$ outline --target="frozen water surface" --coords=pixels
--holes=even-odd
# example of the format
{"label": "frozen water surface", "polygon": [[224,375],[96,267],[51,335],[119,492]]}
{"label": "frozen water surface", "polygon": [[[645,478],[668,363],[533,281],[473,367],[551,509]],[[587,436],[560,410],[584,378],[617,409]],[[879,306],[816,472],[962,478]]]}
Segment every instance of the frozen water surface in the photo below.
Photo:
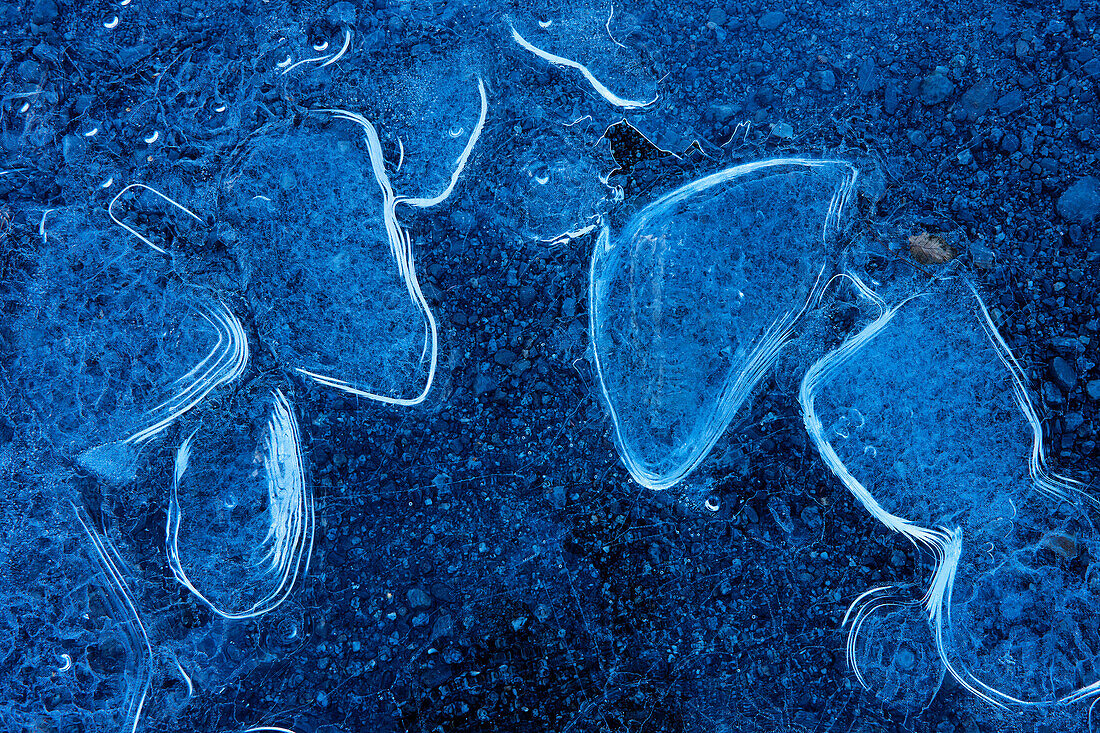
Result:
{"label": "frozen water surface", "polygon": [[312,492],[306,482],[297,421],[284,395],[276,390],[266,402],[265,423],[257,426],[241,425],[239,419],[210,419],[185,439],[176,451],[165,534],[168,563],[176,579],[220,616],[232,619],[253,618],[267,613],[287,599],[298,579],[306,574],[314,540],[314,512]]}
{"label": "frozen water surface", "polygon": [[133,477],[137,452],[215,389],[240,377],[246,365],[248,348],[241,323],[229,307],[174,273],[165,257],[114,227],[103,213],[74,208],[51,212],[38,279],[28,284],[14,319],[19,335],[11,365],[26,372],[21,388],[27,397],[53,416],[48,427],[52,439],[61,442],[89,470],[120,483]]}
{"label": "frozen water surface", "polygon": [[[1095,302],[1086,266],[1073,262],[1096,234],[1085,222],[1058,221],[1048,203],[1086,174],[1092,121],[1072,108],[1089,102],[1095,75],[1084,43],[1096,0],[1063,3],[1061,17],[1042,7],[928,8],[910,1],[873,14],[863,2],[764,8],[750,4],[30,1],[0,4],[0,730],[350,733],[353,731],[971,731],[1093,728],[1100,652],[1095,504],[1045,463],[1043,433],[1058,437],[1060,467],[1094,468]],[[1052,347],[1046,415],[992,324],[1010,319],[1028,369]],[[906,237],[927,230],[962,254],[949,264],[903,263]],[[989,313],[965,281],[943,279],[971,265],[1003,309]],[[1021,63],[1057,81],[1009,87]]]}
{"label": "frozen water surface", "polygon": [[644,51],[629,38],[640,29],[637,19],[611,4],[563,3],[553,0],[540,0],[530,3],[507,17],[509,35],[518,59],[527,54],[530,62],[555,68],[580,90],[612,108],[625,111],[645,109],[658,101],[657,82],[653,75]]}
{"label": "frozen water surface", "polygon": [[315,128],[292,131],[256,142],[238,173],[225,184],[239,218],[238,248],[248,269],[245,273],[261,305],[262,333],[286,364],[360,391],[394,399],[413,398],[423,390],[433,366],[434,346],[426,308],[406,280],[412,252],[396,250],[387,229],[387,209],[393,202],[374,175],[368,146],[360,143],[362,132],[353,122],[331,121],[329,131]]}

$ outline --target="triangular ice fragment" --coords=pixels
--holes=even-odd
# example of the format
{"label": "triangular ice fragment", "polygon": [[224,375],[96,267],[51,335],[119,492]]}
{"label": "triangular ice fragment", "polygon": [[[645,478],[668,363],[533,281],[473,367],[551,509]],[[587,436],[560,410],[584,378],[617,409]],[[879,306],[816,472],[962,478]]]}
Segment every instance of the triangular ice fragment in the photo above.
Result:
{"label": "triangular ice fragment", "polygon": [[856,177],[856,169],[844,162],[801,159],[775,159],[736,166],[698,180],[669,193],[636,213],[618,233],[603,229],[592,258],[590,276],[590,330],[602,393],[614,424],[617,445],[628,470],[638,482],[655,490],[671,487],[692,472],[706,456],[779,353],[809,305],[818,297],[831,256],[831,246]]}

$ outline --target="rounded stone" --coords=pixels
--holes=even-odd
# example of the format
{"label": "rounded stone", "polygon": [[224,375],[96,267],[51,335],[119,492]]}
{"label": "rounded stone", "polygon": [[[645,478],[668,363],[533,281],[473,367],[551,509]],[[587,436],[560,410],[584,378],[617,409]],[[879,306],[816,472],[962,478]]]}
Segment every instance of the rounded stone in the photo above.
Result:
{"label": "rounded stone", "polygon": [[415,608],[427,608],[431,606],[432,602],[430,597],[426,592],[419,588],[412,588],[407,593],[407,597],[410,607]]}
{"label": "rounded stone", "polygon": [[1073,365],[1063,357],[1059,356],[1054,358],[1050,365],[1050,373],[1051,377],[1065,393],[1071,391],[1076,384],[1077,378]]}
{"label": "rounded stone", "polygon": [[784,12],[779,11],[770,11],[762,15],[759,19],[758,24],[761,29],[766,30],[774,30],[779,28],[786,20]]}
{"label": "rounded stone", "polygon": [[920,93],[921,101],[926,105],[935,105],[944,102],[953,92],[955,88],[955,84],[945,75],[938,71],[925,77],[922,81],[920,87]]}
{"label": "rounded stone", "polygon": [[1093,176],[1086,176],[1079,179],[1068,188],[1059,198],[1057,204],[1058,213],[1066,220],[1084,225],[1093,223],[1100,214],[1100,180]]}

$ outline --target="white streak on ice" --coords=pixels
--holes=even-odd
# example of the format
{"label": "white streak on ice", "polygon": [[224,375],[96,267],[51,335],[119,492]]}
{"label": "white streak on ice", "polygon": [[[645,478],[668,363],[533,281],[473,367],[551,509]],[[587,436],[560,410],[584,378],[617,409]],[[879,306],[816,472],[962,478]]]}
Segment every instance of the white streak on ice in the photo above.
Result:
{"label": "white streak on ice", "polygon": [[150,240],[131,227],[120,220],[114,213],[114,208],[120,197],[131,189],[139,188],[147,190],[184,212],[196,221],[202,223],[202,219],[193,212],[174,200],[157,190],[147,185],[139,183],[134,183],[126,186],[113,198],[108,206],[108,213],[112,221],[135,236],[151,248],[163,254],[167,254],[166,250],[156,245]]}
{"label": "white streak on ice", "polygon": [[[962,660],[953,659],[944,640],[945,629],[951,626],[951,596],[963,550],[963,533],[960,527],[924,527],[887,511],[875,498],[869,489],[852,474],[831,444],[815,407],[816,397],[842,367],[858,357],[861,350],[884,331],[901,308],[921,295],[910,297],[888,310],[882,299],[857,277],[848,275],[861,295],[879,309],[879,316],[836,349],[812,365],[802,380],[799,397],[805,427],[825,463],[869,513],[889,529],[902,535],[914,545],[929,550],[935,559],[932,581],[920,600],[933,632],[938,656],[949,674],[968,692],[997,707],[1045,705],[1050,703],[1024,700],[992,687],[976,677]],[[1025,387],[1024,373],[997,329],[982,299],[971,284],[970,289],[980,314],[982,327],[1001,362],[1011,373],[1015,400],[1033,432],[1028,471],[1035,487],[1052,499],[1072,501],[1080,498],[1094,506],[1100,505],[1074,481],[1052,473],[1047,469],[1040,421]],[[862,686],[867,687],[855,659],[856,643],[863,621],[876,607],[905,604],[893,596],[882,595],[893,586],[885,586],[864,592],[849,607],[844,623],[848,626],[847,651],[848,661]],[[1056,699],[1055,704],[1073,703],[1100,693],[1100,680]]]}
{"label": "white streak on ice", "polygon": [[640,109],[651,105],[658,101],[659,95],[648,101],[639,101],[622,98],[612,92],[590,72],[586,66],[577,62],[543,50],[530,43],[512,26],[512,39],[523,48],[538,57],[554,65],[574,69],[580,72],[598,94],[612,105],[628,109]]}
{"label": "white streak on ice", "polygon": [[200,315],[217,331],[217,341],[205,358],[188,372],[176,380],[177,385],[184,385],[174,395],[149,411],[151,415],[161,415],[153,423],[127,438],[123,442],[136,445],[141,445],[167,428],[171,423],[196,406],[214,389],[231,383],[242,376],[249,358],[249,349],[247,339],[242,323],[223,303],[218,302],[216,309],[199,304]]}
{"label": "white streak on ice", "polygon": [[[416,208],[429,208],[446,200],[453,192],[485,125],[488,111],[487,93],[483,82],[479,77],[478,84],[480,103],[479,118],[456,163],[448,184],[444,190],[434,197],[403,197],[395,193],[385,168],[385,161],[377,131],[374,125],[361,114],[339,109],[324,110],[337,118],[358,124],[364,131],[373,172],[383,196],[383,217],[392,256],[410,296],[425,317],[425,351],[429,360],[428,374],[423,388],[417,395],[407,398],[398,398],[362,390],[339,378],[300,367],[295,370],[320,384],[375,401],[401,406],[413,406],[424,402],[433,385],[438,362],[438,325],[423,293],[416,274],[411,237],[397,217],[396,208],[401,204]],[[404,159],[404,147],[398,139],[400,154],[398,169]]]}
{"label": "white streak on ice", "polygon": [[115,619],[123,629],[134,653],[139,645],[144,647],[144,659],[137,660],[140,691],[135,691],[126,686],[126,711],[127,727],[131,733],[136,733],[152,681],[153,652],[147,632],[120,567],[121,559],[109,541],[101,537],[91,524],[84,511],[71,504],[75,515],[96,552],[95,558],[110,582],[110,590],[106,595],[117,611],[124,613],[129,617],[124,623],[121,619]]}

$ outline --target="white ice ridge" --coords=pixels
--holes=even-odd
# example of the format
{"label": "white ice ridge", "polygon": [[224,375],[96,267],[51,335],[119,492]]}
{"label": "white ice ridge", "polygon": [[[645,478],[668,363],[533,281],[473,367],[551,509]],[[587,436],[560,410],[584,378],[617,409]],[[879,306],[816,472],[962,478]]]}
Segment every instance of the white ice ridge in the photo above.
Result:
{"label": "white ice ridge", "polygon": [[[324,68],[340,60],[347,52],[350,46],[352,35],[351,29],[344,27],[344,39],[340,49],[333,53],[300,60],[294,64],[289,64],[282,70],[281,75],[284,75],[301,65],[320,61],[321,63],[318,68]],[[319,48],[316,50],[323,50],[323,48]]]}
{"label": "white ice ridge", "polygon": [[[862,478],[847,464],[833,443],[847,441],[850,435],[827,428],[818,411],[818,398],[848,377],[843,371],[867,360],[866,350],[889,330],[902,311],[939,294],[920,293],[888,308],[882,300],[854,275],[849,275],[857,291],[876,308],[878,315],[853,336],[811,366],[802,380],[799,395],[805,427],[824,462],[858,501],[875,519],[913,544],[930,552],[934,561],[933,573],[920,601],[942,666],[964,689],[998,708],[1073,703],[1100,693],[1100,680],[1049,700],[1026,699],[980,679],[952,636],[952,596],[962,561],[975,562],[963,551],[980,552],[972,536],[967,547],[963,494],[970,486],[959,486],[960,497],[956,511],[944,514],[944,526],[925,526],[887,510],[874,492],[885,490],[877,474]],[[1040,496],[1081,506],[1096,506],[1096,501],[1075,482],[1050,472],[1046,465],[1040,420],[1024,385],[1024,373],[996,327],[984,303],[973,286],[967,283],[965,292],[985,339],[1011,380],[1012,398],[1030,433],[1025,477]],[[847,658],[860,684],[869,688],[856,659],[857,641],[865,621],[879,608],[913,604],[895,594],[896,586],[886,585],[866,590],[851,603],[843,623],[848,629]],[[908,375],[910,364],[894,362],[885,368],[906,373],[895,378],[921,382],[923,374]],[[904,461],[883,468],[886,477],[907,475]],[[929,344],[909,342],[910,353],[919,354],[931,348]],[[887,398],[877,397],[867,404],[892,406],[903,410]],[[916,425],[913,429],[936,431],[936,426]],[[891,440],[907,442],[907,435],[891,435]],[[941,394],[927,394],[928,401],[941,399]],[[983,493],[979,501],[988,502]],[[896,499],[906,506],[906,499]]]}
{"label": "white ice ridge", "polygon": [[[856,180],[856,170],[848,163],[788,157],[739,165],[699,179],[658,199],[633,216],[616,238],[605,224],[592,253],[589,284],[589,328],[602,398],[609,411],[619,452],[632,478],[654,491],[669,488],[688,476],[703,461],[778,355],[809,307],[820,297],[830,244]],[[791,210],[803,212],[801,217],[789,217]]]}
{"label": "white ice ridge", "polygon": [[480,104],[479,118],[455,164],[447,186],[434,197],[407,197],[396,194],[387,174],[380,140],[375,125],[360,114],[340,109],[323,110],[340,119],[358,124],[364,131],[373,172],[383,195],[383,215],[387,237],[397,270],[404,281],[410,297],[423,314],[425,321],[425,343],[422,356],[429,360],[428,373],[424,386],[418,394],[407,398],[393,397],[360,389],[337,377],[299,367],[295,370],[321,384],[358,396],[384,403],[402,406],[413,406],[423,402],[433,387],[438,357],[438,329],[437,322],[422,291],[416,272],[411,236],[397,217],[397,206],[404,205],[415,208],[429,208],[441,203],[451,196],[485,126],[488,110],[487,95],[484,82],[478,77]]}
{"label": "white ice ridge", "polygon": [[641,101],[626,99],[615,94],[594,76],[586,66],[580,63],[546,51],[535,46],[529,42],[512,26],[511,28],[513,40],[524,49],[547,62],[556,66],[578,70],[597,93],[612,105],[626,109],[640,109],[650,106],[659,100],[659,94],[649,101]]}
{"label": "white ice ridge", "polygon": [[217,341],[206,356],[192,369],[176,380],[176,389],[172,396],[148,412],[156,418],[153,423],[124,439],[125,444],[140,446],[163,431],[174,421],[198,405],[214,389],[231,383],[243,376],[249,357],[249,348],[246,334],[240,321],[220,300],[213,308],[200,303],[196,306],[205,321],[217,331]]}
{"label": "white ice ridge", "polygon": [[162,254],[167,254],[166,250],[156,245],[149,239],[119,219],[114,212],[114,208],[121,196],[131,189],[144,189],[149,191],[186,214],[195,220],[201,223],[202,219],[189,209],[157,190],[147,185],[139,183],[134,183],[126,186],[112,199],[108,206],[108,213],[113,222],[132,234],[149,247]]}
{"label": "white ice ridge", "polygon": [[589,224],[578,229],[570,230],[550,239],[541,239],[540,242],[555,245],[565,245],[575,240],[590,234],[598,229],[600,218],[597,214],[589,219],[596,219],[596,223]]}
{"label": "white ice ridge", "polygon": [[152,682],[153,651],[148,635],[121,569],[122,561],[114,547],[95,530],[84,511],[71,504],[76,517],[96,552],[95,559],[109,582],[109,587],[104,595],[111,607],[111,614],[127,617],[114,619],[125,633],[129,653],[133,656],[137,671],[136,688],[128,684],[126,690],[125,718],[126,722],[125,730],[136,733]]}
{"label": "white ice ridge", "polygon": [[264,462],[268,492],[267,506],[269,529],[261,544],[266,550],[258,561],[262,581],[273,581],[273,586],[264,596],[243,610],[225,610],[201,592],[191,580],[183,567],[180,554],[180,528],[182,513],[179,501],[179,486],[189,468],[193,434],[182,443],[177,451],[166,528],[166,548],[169,565],[176,579],[216,614],[227,619],[243,619],[261,616],[277,607],[288,598],[299,578],[307,574],[314,542],[315,512],[312,494],[305,482],[299,429],[290,405],[280,390],[273,393],[265,445]]}
{"label": "white ice ridge", "polygon": [[174,422],[201,403],[212,391],[235,381],[243,375],[249,358],[249,348],[243,325],[220,300],[211,306],[198,302],[195,307],[204,320],[214,328],[218,338],[204,358],[185,374],[174,381],[169,398],[140,416],[145,426],[127,437],[90,448],[79,455],[78,462],[82,468],[114,483],[126,484],[135,478],[138,458],[143,445],[164,432]]}

